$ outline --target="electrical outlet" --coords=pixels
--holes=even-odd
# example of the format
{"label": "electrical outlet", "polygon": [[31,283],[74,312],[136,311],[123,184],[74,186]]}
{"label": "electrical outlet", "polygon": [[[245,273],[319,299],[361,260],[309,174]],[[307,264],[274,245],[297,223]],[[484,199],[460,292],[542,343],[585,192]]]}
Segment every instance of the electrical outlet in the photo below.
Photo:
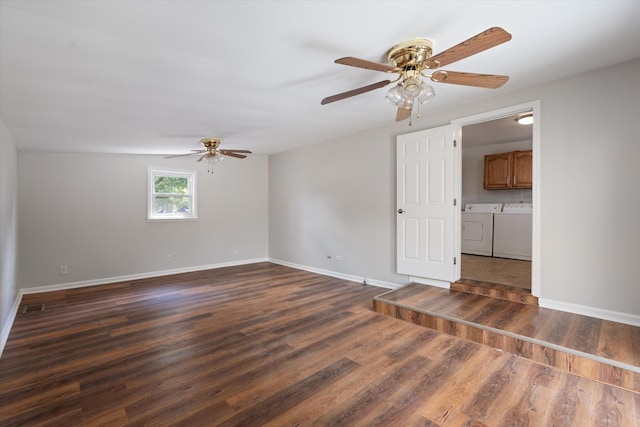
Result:
{"label": "electrical outlet", "polygon": [[342,261],[342,257],[340,255],[336,255],[335,257],[335,261],[341,262]]}
{"label": "electrical outlet", "polygon": [[172,255],[166,255],[166,260],[167,262],[171,262],[173,259]]}
{"label": "electrical outlet", "polygon": [[240,249],[236,248],[234,250],[234,255],[237,255],[235,256],[239,255],[239,250]]}
{"label": "electrical outlet", "polygon": [[60,275],[64,275],[68,274],[68,266],[66,265],[60,265],[59,269],[59,273]]}

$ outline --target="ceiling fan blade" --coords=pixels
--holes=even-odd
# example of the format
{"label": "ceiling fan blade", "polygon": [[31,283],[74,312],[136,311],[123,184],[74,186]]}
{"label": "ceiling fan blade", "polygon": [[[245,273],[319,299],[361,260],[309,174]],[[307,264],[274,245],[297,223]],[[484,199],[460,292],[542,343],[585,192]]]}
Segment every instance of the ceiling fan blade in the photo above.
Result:
{"label": "ceiling fan blade", "polygon": [[432,69],[447,65],[499,45],[508,41],[512,38],[511,34],[499,27],[493,27],[473,37],[430,58],[427,62]]}
{"label": "ceiling fan blade", "polygon": [[196,152],[194,152],[185,154],[175,155],[168,156],[164,157],[165,159],[178,157],[187,156],[198,154],[205,152],[207,150],[193,150],[191,150]]}
{"label": "ceiling fan blade", "polygon": [[251,154],[252,152],[248,150],[240,150],[232,149],[229,149],[225,150],[221,150],[222,154],[230,152],[240,153],[244,153]]}
{"label": "ceiling fan blade", "polygon": [[242,159],[247,157],[247,156],[243,154],[239,154],[232,152],[230,152],[226,150],[222,150],[221,153],[224,155],[228,156]]}
{"label": "ceiling fan blade", "polygon": [[195,162],[200,162],[208,155],[206,154],[202,156]]}
{"label": "ceiling fan blade", "polygon": [[509,80],[509,76],[459,72],[439,70],[433,73],[430,79],[435,82],[471,86],[487,88],[499,88],[505,84]]}
{"label": "ceiling fan blade", "polygon": [[392,82],[389,80],[383,80],[383,81],[359,88],[345,92],[325,98],[321,101],[321,105],[323,105],[351,97],[374,90],[383,87],[387,85]]}
{"label": "ceiling fan blade", "polygon": [[410,117],[411,115],[412,109],[410,108],[405,108],[399,107],[397,111],[396,120],[397,121],[402,121]]}
{"label": "ceiling fan blade", "polygon": [[353,57],[345,57],[336,60],[333,62],[340,64],[345,65],[377,71],[390,72],[396,72],[400,70],[396,67],[385,64],[374,62]]}

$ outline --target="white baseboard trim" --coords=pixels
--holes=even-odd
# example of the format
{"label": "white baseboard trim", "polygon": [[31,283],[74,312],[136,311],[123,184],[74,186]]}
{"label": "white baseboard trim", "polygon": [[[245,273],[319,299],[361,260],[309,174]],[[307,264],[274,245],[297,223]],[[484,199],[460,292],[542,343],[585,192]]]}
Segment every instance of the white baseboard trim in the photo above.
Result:
{"label": "white baseboard trim", "polygon": [[269,262],[297,269],[337,278],[349,281],[390,289],[397,289],[405,285],[377,280],[366,277],[351,275],[323,269],[293,263],[273,258],[269,258]]}
{"label": "white baseboard trim", "polygon": [[613,311],[582,305],[540,298],[538,302],[540,307],[548,308],[591,317],[627,324],[640,327],[640,316],[632,314]]}
{"label": "white baseboard trim", "polygon": [[257,259],[252,259],[219,263],[206,265],[186,267],[182,268],[144,273],[135,274],[90,280],[65,283],[35,287],[22,288],[22,294],[29,294],[47,292],[84,287],[100,285],[162,276],[226,267],[263,262],[267,262],[268,258],[259,258]]}
{"label": "white baseboard trim", "polygon": [[22,299],[23,294],[20,290],[16,296],[12,307],[10,311],[8,316],[7,321],[3,327],[0,337],[0,357],[1,357],[10,333],[13,324],[16,317],[19,306]]}

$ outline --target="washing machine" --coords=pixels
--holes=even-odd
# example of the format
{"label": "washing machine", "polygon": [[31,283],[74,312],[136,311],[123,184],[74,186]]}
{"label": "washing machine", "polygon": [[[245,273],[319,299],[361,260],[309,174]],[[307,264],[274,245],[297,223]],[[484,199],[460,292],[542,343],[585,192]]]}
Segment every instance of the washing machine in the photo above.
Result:
{"label": "washing machine", "polygon": [[461,236],[461,252],[467,254],[490,256],[493,254],[493,241],[494,213],[501,211],[502,204],[467,204],[464,211],[461,214],[462,229]]}
{"label": "washing machine", "polygon": [[502,211],[494,214],[494,233],[493,256],[495,257],[525,260],[531,261],[532,247],[532,203],[505,203],[502,209]]}

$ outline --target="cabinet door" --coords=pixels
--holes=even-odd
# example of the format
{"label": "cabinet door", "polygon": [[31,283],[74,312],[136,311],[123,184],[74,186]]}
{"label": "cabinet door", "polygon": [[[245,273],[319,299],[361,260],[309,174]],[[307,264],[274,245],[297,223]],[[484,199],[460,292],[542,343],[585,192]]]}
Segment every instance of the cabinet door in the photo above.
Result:
{"label": "cabinet door", "polygon": [[525,188],[529,189],[532,188],[532,150],[526,151],[518,151],[513,153],[513,175],[512,188]]}
{"label": "cabinet door", "polygon": [[512,160],[511,153],[502,153],[498,154],[486,155],[484,162],[484,189],[503,189],[510,188],[511,180],[511,170]]}

